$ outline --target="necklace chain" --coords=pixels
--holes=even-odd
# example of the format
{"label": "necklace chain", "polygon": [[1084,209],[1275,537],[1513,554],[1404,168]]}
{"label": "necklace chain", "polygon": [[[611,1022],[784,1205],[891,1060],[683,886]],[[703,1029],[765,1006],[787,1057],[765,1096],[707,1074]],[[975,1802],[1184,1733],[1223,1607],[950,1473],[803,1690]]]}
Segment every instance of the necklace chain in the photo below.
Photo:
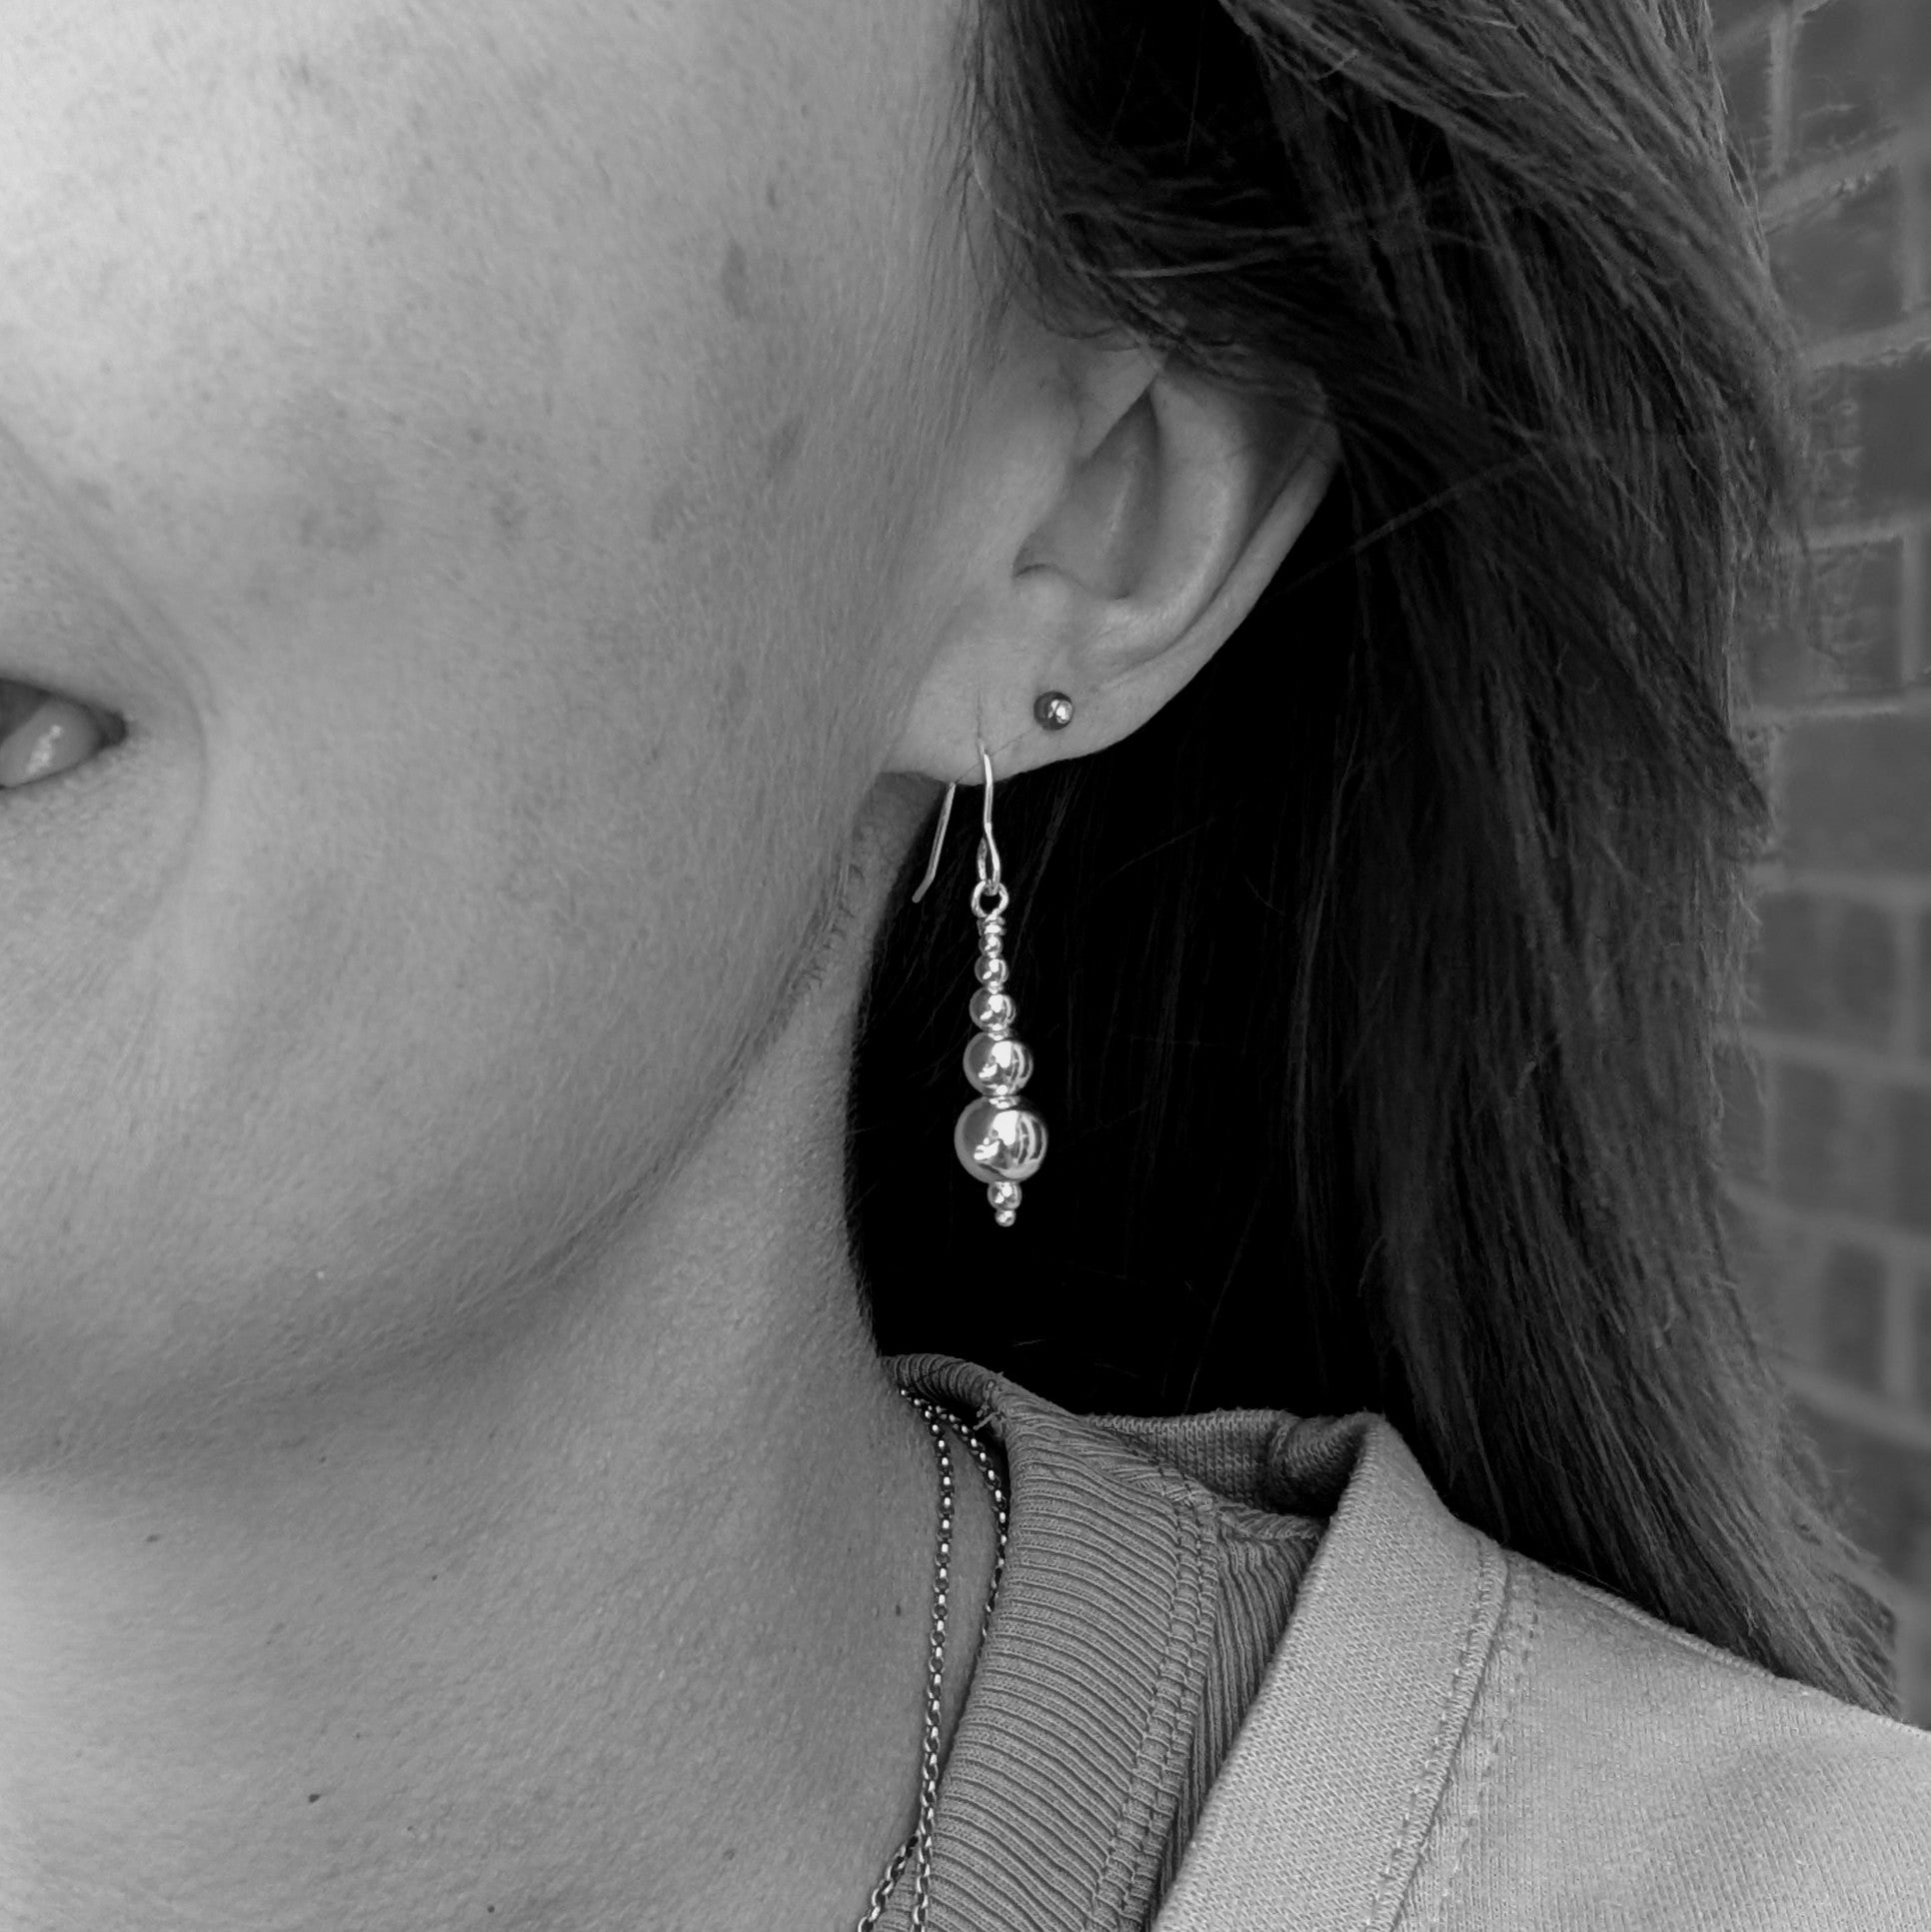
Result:
{"label": "necklace chain", "polygon": [[954,1411],[902,1387],[900,1392],[924,1418],[934,1441],[939,1465],[941,1501],[919,1809],[915,1830],[893,1857],[856,1932],[872,1932],[909,1859],[916,1861],[912,1932],[924,1932],[937,1795],[954,1492],[952,1459],[945,1429],[950,1423],[975,1457],[993,1498],[997,1530],[997,1550],[980,1632],[981,1644],[987,1634],[1005,1557],[1007,1522],[1006,1496],[985,1448],[976,1435]]}

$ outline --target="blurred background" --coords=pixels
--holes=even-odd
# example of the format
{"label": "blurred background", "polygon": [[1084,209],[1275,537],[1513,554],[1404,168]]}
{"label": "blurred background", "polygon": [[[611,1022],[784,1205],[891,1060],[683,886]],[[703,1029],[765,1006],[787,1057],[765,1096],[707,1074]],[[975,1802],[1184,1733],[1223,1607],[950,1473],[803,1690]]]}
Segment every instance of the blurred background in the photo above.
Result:
{"label": "blurred background", "polygon": [[1873,1583],[1894,1621],[1901,1697],[1911,1721],[1931,1728],[1931,0],[1711,0],[1733,137],[1752,169],[1778,284],[1807,344],[1811,446],[1811,609],[1800,626],[1745,616],[1746,713],[1772,740],[1778,843],[1759,877],[1749,1018],[1726,1057],[1730,1188],[1740,1256],[1782,1353],[1786,1374],[1841,1486],[1851,1523],[1881,1568]]}

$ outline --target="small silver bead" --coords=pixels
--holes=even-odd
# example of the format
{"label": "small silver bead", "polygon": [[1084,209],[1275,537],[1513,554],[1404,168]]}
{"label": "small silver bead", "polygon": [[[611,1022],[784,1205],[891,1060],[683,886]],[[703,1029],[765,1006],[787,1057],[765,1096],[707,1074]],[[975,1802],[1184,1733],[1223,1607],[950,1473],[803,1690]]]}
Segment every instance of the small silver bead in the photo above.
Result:
{"label": "small silver bead", "polygon": [[996,1037],[1008,1033],[1015,1021],[1017,1008],[1013,997],[1001,988],[981,987],[968,1000],[968,1013],[973,1022],[980,1030]]}
{"label": "small silver bead", "polygon": [[982,1032],[974,1035],[967,1045],[963,1058],[964,1069],[970,1084],[985,1094],[995,1090],[1010,1093],[1025,1085],[1034,1071],[1030,1049],[1016,1037],[1000,1037]]}
{"label": "small silver bead", "polygon": [[1003,987],[1010,972],[1009,965],[999,954],[983,954],[976,962],[974,971],[980,984],[992,987]]}

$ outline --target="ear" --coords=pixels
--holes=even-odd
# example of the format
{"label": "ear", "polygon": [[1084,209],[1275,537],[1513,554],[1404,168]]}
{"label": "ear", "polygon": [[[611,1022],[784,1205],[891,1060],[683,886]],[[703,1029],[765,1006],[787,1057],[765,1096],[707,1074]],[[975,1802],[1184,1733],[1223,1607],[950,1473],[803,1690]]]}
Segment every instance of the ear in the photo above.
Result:
{"label": "ear", "polygon": [[[1291,401],[1267,405],[1163,368],[1142,349],[1080,347],[1051,366],[1005,372],[982,396],[939,530],[940,620],[935,648],[889,768],[965,785],[980,782],[979,744],[990,752],[999,777],[1112,745],[1138,728],[1191,679],[1247,615],[1321,501],[1337,463],[1337,442],[1321,396],[1312,385]],[[1047,732],[1032,715],[1036,697],[1052,690],[1074,701],[1071,725]]]}

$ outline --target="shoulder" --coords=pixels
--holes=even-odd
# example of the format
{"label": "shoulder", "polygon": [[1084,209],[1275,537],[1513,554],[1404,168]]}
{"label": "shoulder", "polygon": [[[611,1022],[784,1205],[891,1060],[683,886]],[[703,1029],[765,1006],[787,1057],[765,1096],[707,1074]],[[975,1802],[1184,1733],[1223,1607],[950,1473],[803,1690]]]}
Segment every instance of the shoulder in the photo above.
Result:
{"label": "shoulder", "polygon": [[1502,1552],[1508,1601],[1433,1834],[1461,1868],[1438,1900],[1442,1927],[1478,1924],[1466,1911],[1485,1883],[1512,1871],[1536,1895],[1540,1923],[1581,1927],[1851,1928],[1866,1932],[1931,1926],[1931,1735],[1766,1673],[1615,1598],[1512,1553]]}
{"label": "shoulder", "polygon": [[1216,1932],[1230,1924],[1286,1924],[1319,1932],[1931,1932],[1931,1736],[1787,1681],[1504,1547],[1448,1510],[1392,1424],[1366,1413],[1253,1432],[1254,1496],[1321,1517],[1327,1526],[1274,1654],[1207,1800],[1158,1922],[1160,1932]]}

